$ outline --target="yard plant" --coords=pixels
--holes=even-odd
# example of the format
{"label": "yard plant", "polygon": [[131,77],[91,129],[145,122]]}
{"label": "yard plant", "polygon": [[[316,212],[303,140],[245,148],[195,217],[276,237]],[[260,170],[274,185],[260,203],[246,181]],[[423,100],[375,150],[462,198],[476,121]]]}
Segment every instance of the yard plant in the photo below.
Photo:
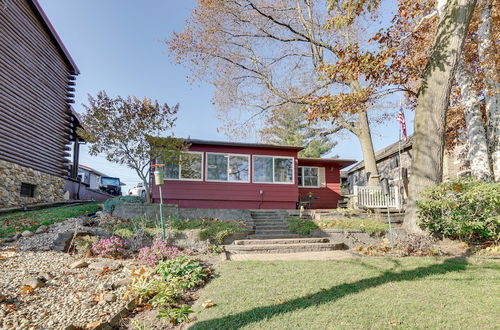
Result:
{"label": "yard plant", "polygon": [[199,218],[195,219],[184,220],[180,219],[171,219],[172,228],[180,231],[190,229],[201,229],[199,235],[201,240],[209,240],[217,244],[223,244],[225,239],[238,232],[246,231],[245,224],[240,221],[224,221],[219,219],[205,218]]}
{"label": "yard plant", "polygon": [[388,230],[388,225],[379,221],[370,218],[350,217],[348,218],[341,217],[337,218],[322,219],[317,221],[318,228],[327,229],[346,229],[361,230],[371,235],[375,235],[384,233]]}
{"label": "yard plant", "polygon": [[500,183],[483,182],[467,179],[461,179],[440,184],[432,187],[421,193],[418,203],[418,214],[420,226],[432,233],[437,235],[470,242],[500,241]]}

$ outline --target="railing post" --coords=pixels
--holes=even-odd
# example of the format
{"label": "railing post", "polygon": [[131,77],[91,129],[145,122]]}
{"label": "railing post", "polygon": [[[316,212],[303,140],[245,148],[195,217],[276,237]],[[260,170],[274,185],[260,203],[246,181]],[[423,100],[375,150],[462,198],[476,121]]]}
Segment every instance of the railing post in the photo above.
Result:
{"label": "railing post", "polygon": [[401,208],[400,193],[399,188],[400,187],[394,187],[394,191],[395,193],[394,195],[396,207],[399,211]]}

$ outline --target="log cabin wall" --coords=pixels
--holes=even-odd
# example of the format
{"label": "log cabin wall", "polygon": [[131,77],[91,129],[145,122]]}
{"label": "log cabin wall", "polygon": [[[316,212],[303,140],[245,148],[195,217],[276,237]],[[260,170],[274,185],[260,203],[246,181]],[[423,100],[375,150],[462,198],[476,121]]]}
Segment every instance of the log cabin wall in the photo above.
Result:
{"label": "log cabin wall", "polygon": [[[43,181],[52,180],[55,186],[53,196],[47,199],[63,198],[64,191],[64,178],[68,175],[69,156],[72,125],[69,103],[72,103],[74,80],[78,70],[36,0],[5,0],[0,6],[0,161],[13,163],[18,171],[22,172],[25,180],[27,172]],[[4,177],[13,171],[0,171],[0,207],[19,203],[18,199],[10,198],[8,203],[1,197],[6,193],[19,195],[22,183],[19,178]],[[39,198],[21,199],[23,203],[44,201],[41,192]],[[8,180],[11,184],[6,186]]]}

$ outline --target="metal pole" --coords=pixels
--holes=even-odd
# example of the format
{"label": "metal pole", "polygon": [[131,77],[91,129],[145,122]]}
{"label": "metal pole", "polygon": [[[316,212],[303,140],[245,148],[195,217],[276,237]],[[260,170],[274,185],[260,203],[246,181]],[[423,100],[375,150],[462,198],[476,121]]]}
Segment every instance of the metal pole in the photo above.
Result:
{"label": "metal pole", "polygon": [[160,201],[160,219],[162,231],[162,240],[164,241],[166,238],[166,231],[165,224],[163,216],[163,202],[161,185],[158,185],[159,189]]}

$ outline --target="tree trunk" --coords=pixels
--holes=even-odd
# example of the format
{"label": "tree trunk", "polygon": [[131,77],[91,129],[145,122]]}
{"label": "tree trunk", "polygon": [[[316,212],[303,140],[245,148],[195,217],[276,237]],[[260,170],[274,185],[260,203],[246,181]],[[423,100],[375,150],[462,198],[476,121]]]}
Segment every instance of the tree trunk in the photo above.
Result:
{"label": "tree trunk", "polygon": [[467,133],[467,138],[469,149],[468,156],[470,164],[472,175],[479,180],[486,181],[491,181],[492,177],[488,152],[488,143],[478,97],[476,93],[472,88],[473,82],[473,78],[471,74],[465,67],[465,63],[461,59],[457,72],[456,77],[461,93],[461,102],[464,108]]}
{"label": "tree trunk", "polygon": [[446,113],[449,103],[450,93],[457,63],[461,55],[471,16],[477,0],[449,0],[439,24],[431,55],[422,79],[422,85],[419,91],[414,121],[413,158],[409,188],[409,195],[404,222],[404,228],[409,232],[417,233],[422,231],[417,224],[416,203],[420,192],[429,186],[438,183],[442,180],[442,172],[444,145],[444,137],[446,118]]}
{"label": "tree trunk", "polygon": [[493,175],[495,181],[500,181],[500,99],[500,82],[496,72],[497,69],[490,54],[496,52],[491,33],[492,15],[492,7],[493,5],[491,0],[486,0],[483,8],[480,13],[480,24],[478,28],[478,42],[479,58],[485,77],[485,99],[487,119],[487,133],[489,148],[490,158]]}
{"label": "tree trunk", "polygon": [[380,186],[380,176],[376,165],[376,161],[375,154],[373,146],[371,133],[369,125],[368,116],[366,111],[363,112],[359,113],[359,116],[357,124],[358,129],[357,136],[359,140],[361,146],[365,168],[365,171],[368,176],[368,186]]}
{"label": "tree trunk", "polygon": [[[365,171],[368,177],[367,182],[368,186],[380,186],[380,176],[376,165],[376,161],[375,154],[373,146],[372,137],[370,128],[367,111],[363,111],[358,114],[358,119],[356,125],[356,131],[352,132],[358,137],[361,146],[365,168]],[[350,86],[352,91],[357,91],[361,90],[361,86],[359,81],[351,81]]]}

